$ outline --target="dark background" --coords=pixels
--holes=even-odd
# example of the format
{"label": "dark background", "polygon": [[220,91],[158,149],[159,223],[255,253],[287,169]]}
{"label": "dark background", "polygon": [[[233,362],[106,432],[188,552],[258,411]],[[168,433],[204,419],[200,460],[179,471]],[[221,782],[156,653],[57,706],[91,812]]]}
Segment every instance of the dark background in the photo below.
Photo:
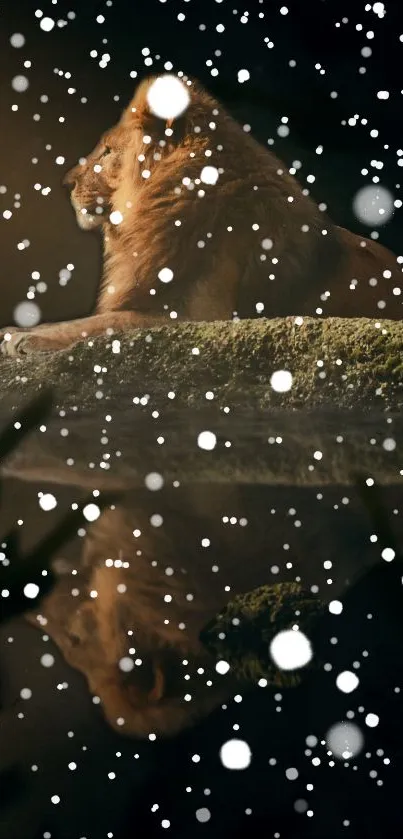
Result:
{"label": "dark background", "polygon": [[[1,324],[11,324],[15,305],[25,299],[35,270],[48,288],[34,297],[46,321],[89,314],[94,303],[100,267],[100,240],[78,230],[68,199],[60,184],[63,171],[93,147],[100,132],[116,120],[135,87],[130,71],[142,76],[163,70],[165,62],[199,78],[262,143],[274,138],[273,150],[289,164],[301,160],[300,180],[315,174],[312,195],[327,204],[330,216],[338,223],[370,236],[351,211],[354,194],[376,174],[398,200],[403,173],[397,153],[401,145],[403,26],[400,0],[385,3],[386,15],[380,19],[369,4],[340,0],[291,0],[263,2],[229,0],[166,0],[113,0],[112,6],[90,0],[3,1],[0,6],[0,184],[7,188],[0,192]],[[163,835],[225,837],[263,834],[268,837],[400,837],[403,825],[399,781],[403,745],[400,702],[402,632],[400,602],[389,603],[400,587],[371,579],[351,594],[351,607],[337,624],[338,645],[331,659],[348,667],[357,650],[371,649],[371,661],[362,684],[362,707],[381,714],[381,727],[367,732],[367,745],[356,770],[339,765],[328,769],[325,749],[318,746],[322,766],[314,771],[305,757],[298,782],[285,781],[285,769],[302,761],[305,736],[325,729],[350,706],[347,699],[329,692],[321,676],[284,697],[279,714],[273,692],[244,700],[173,743],[163,745],[130,743],[109,732],[86,692],[83,681],[57,658],[51,672],[37,665],[44,645],[41,635],[18,621],[3,627],[0,643],[1,700],[0,733],[0,839],[36,839],[48,835],[53,839],[89,839]],[[53,489],[59,504],[53,514],[38,509],[37,493],[49,487],[6,483],[0,510],[0,533],[18,521],[23,543],[30,546],[82,496],[78,490]],[[238,774],[223,769],[218,758],[219,745],[234,734],[234,723],[251,746],[254,757],[251,769]],[[402,253],[401,211],[397,209],[393,219],[379,230],[379,239],[398,254]],[[67,25],[43,33],[35,9]],[[10,81],[20,73],[30,80],[26,93],[15,93]],[[307,798],[313,817],[295,813],[294,801]],[[20,689],[32,685],[34,694],[21,713]],[[282,140],[277,133],[282,117],[289,117],[290,136]],[[196,809],[207,805],[212,817],[207,824],[197,822]],[[21,50],[11,47],[9,38],[18,31],[27,39]],[[61,286],[59,272],[71,263],[75,266],[68,283]],[[246,67],[251,80],[239,85],[236,73]],[[106,69],[99,68],[100,56],[107,51],[111,57]],[[364,619],[373,608],[379,617],[374,626]],[[52,189],[47,197],[34,189],[35,182]],[[147,67],[142,49],[148,47],[153,63]],[[385,504],[391,510],[399,500],[387,495]],[[389,90],[389,100],[378,100],[377,91]],[[370,46],[373,55],[363,58],[361,48]],[[62,796],[60,806],[50,803],[53,794]],[[14,213],[9,221],[1,215],[7,208]],[[16,245],[26,239],[30,244],[21,251]],[[55,163],[57,155],[66,158],[63,167]],[[276,767],[269,764],[270,756],[278,755]],[[162,819],[170,819],[170,828],[161,827]],[[371,162],[383,161],[381,171]],[[70,689],[57,689],[66,680]],[[73,759],[78,770],[67,768]],[[215,31],[222,22],[225,33]]]}

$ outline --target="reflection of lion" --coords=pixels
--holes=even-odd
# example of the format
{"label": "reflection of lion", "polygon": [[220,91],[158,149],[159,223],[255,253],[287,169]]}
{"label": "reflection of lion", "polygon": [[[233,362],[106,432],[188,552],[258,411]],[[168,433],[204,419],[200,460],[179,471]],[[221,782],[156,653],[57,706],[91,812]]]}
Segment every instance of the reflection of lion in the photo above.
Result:
{"label": "reflection of lion", "polygon": [[210,320],[257,316],[282,316],[287,314],[400,317],[401,304],[392,291],[398,274],[394,256],[381,246],[334,226],[302,191],[296,180],[273,154],[256,143],[199,85],[190,84],[190,104],[177,120],[164,121],[151,113],[147,97],[156,79],[143,82],[117,125],[105,134],[88,158],[70,171],[66,179],[80,226],[86,229],[101,228],[104,238],[104,273],[95,314],[91,317],[27,332],[12,331],[11,339],[3,343],[3,351],[10,354],[65,347],[85,336],[133,326],[150,326],[162,319]]}
{"label": "reflection of lion", "polygon": [[340,489],[326,489],[326,498],[318,502],[314,489],[254,486],[240,488],[216,485],[174,487],[166,485],[158,492],[137,489],[127,493],[118,508],[105,511],[88,530],[78,574],[65,574],[40,606],[41,616],[36,613],[29,620],[42,627],[53,638],[70,664],[85,673],[91,692],[100,698],[104,714],[113,727],[126,734],[145,736],[152,733],[168,735],[180,730],[244,687],[231,678],[231,672],[220,676],[199,640],[200,631],[235,595],[263,584],[300,580],[303,586],[330,600],[338,596],[379,557],[379,548],[369,543],[366,514],[352,498],[348,506],[340,505]]}
{"label": "reflection of lion", "polygon": [[[100,228],[104,238],[104,273],[94,316],[28,331],[11,329],[1,348],[10,355],[66,347],[84,337],[136,326],[148,327],[166,319],[212,320],[260,315],[279,316],[287,314],[400,317],[400,304],[392,291],[398,275],[394,256],[378,245],[334,226],[303,192],[281,162],[247,135],[200,86],[190,84],[190,104],[179,119],[164,121],[151,113],[147,97],[152,81],[143,82],[118,124],[104,135],[93,152],[66,176],[78,221],[84,229]],[[161,493],[131,492],[119,508],[105,512],[89,531],[84,550],[82,576],[64,578],[42,606],[48,630],[62,648],[68,661],[86,674],[91,690],[100,696],[108,721],[126,732],[144,736],[151,731],[170,734],[218,703],[230,691],[230,682],[218,677],[199,641],[199,631],[229,596],[266,581],[273,545],[267,542],[264,489],[245,500],[237,490],[164,488]],[[225,516],[235,520],[237,527],[223,526]],[[248,518],[249,528],[239,525]]]}

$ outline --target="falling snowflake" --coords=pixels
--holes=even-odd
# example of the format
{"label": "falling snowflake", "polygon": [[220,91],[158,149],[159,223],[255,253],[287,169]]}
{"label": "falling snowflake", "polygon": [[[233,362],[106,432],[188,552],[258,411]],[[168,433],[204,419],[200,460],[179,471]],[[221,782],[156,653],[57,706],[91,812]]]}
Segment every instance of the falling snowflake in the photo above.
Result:
{"label": "falling snowflake", "polygon": [[350,693],[355,690],[358,686],[359,680],[356,674],[350,671],[343,671],[337,676],[336,680],[336,684],[340,691],[346,693]]}
{"label": "falling snowflake", "polygon": [[217,182],[219,177],[219,173],[217,168],[213,166],[205,166],[202,170],[200,175],[200,179],[203,183],[208,184],[215,185]]}
{"label": "falling snowflake", "polygon": [[101,513],[100,509],[97,504],[92,503],[88,503],[83,509],[83,514],[88,522],[93,522],[98,519]]}
{"label": "falling snowflake", "polygon": [[57,501],[54,495],[50,493],[44,493],[39,498],[39,505],[44,511],[48,511],[54,509],[57,505]]}
{"label": "falling snowflake", "polygon": [[164,267],[159,271],[158,276],[161,282],[166,283],[167,283],[171,282],[174,276],[174,275],[173,271],[169,268],[168,267]]}
{"label": "falling snowflake", "polygon": [[248,70],[246,69],[242,69],[238,71],[238,79],[239,83],[244,83],[244,82],[249,80],[250,78],[250,74]]}
{"label": "falling snowflake", "polygon": [[24,588],[24,595],[29,599],[35,599],[38,595],[40,590],[38,585],[37,585],[33,583],[27,583]]}
{"label": "falling snowflake", "polygon": [[270,384],[274,391],[281,393],[288,392],[291,388],[293,383],[293,379],[292,375],[289,371],[285,370],[278,370],[273,373],[270,379]]}
{"label": "falling snowflake", "polygon": [[335,757],[345,760],[349,760],[360,752],[364,743],[364,738],[362,733],[358,726],[352,723],[342,722],[332,726],[327,733],[326,738],[327,745]]}
{"label": "falling snowflake", "polygon": [[178,117],[185,111],[189,104],[190,100],[190,96],[189,92],[183,83],[175,76],[168,74],[157,78],[150,87],[147,94],[147,99],[151,112],[162,119],[174,119]]}
{"label": "falling snowflake", "polygon": [[217,441],[216,435],[210,431],[202,431],[198,436],[197,441],[198,447],[204,450],[209,451],[214,449],[216,445]]}
{"label": "falling snowflake", "polygon": [[27,77],[23,75],[16,75],[12,80],[11,85],[14,90],[19,93],[25,92],[29,86],[29,81]]}
{"label": "falling snowflake", "polygon": [[155,491],[159,490],[164,486],[164,482],[163,476],[156,472],[152,472],[145,476],[145,486],[151,491]]}
{"label": "falling snowflake", "polygon": [[245,769],[250,765],[252,757],[251,750],[247,742],[235,738],[224,743],[220,750],[220,758],[225,768],[236,770],[241,770]]}
{"label": "falling snowflake", "polygon": [[123,220],[123,216],[121,212],[117,210],[110,212],[109,219],[111,223],[112,224],[116,226],[120,224]]}
{"label": "falling snowflake", "polygon": [[276,666],[283,670],[293,670],[303,667],[308,664],[312,657],[312,648],[310,642],[306,636],[299,630],[289,629],[291,630],[284,630],[276,634],[270,645],[270,654]]}
{"label": "falling snowflake", "polygon": [[16,324],[21,327],[34,327],[41,321],[41,312],[38,305],[33,302],[24,301],[19,303],[14,310],[13,316]]}
{"label": "falling snowflake", "polygon": [[13,33],[10,38],[10,42],[11,46],[18,49],[23,47],[25,43],[25,38],[23,34],[19,33]]}
{"label": "falling snowflake", "polygon": [[49,32],[53,29],[55,25],[55,21],[52,18],[44,16],[40,21],[40,27],[43,31],[48,32]]}
{"label": "falling snowflake", "polygon": [[368,185],[359,190],[356,195],[353,202],[353,209],[359,221],[369,226],[380,226],[388,222],[393,214],[394,210],[393,196],[385,187],[372,185]]}

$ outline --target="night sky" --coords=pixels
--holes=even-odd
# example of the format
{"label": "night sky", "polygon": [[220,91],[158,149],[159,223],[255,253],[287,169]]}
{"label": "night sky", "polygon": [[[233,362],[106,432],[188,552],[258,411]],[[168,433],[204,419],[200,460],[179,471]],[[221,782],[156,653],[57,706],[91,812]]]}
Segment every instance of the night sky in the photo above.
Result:
{"label": "night sky", "polygon": [[[289,166],[300,160],[299,178],[318,202],[326,202],[331,219],[367,236],[373,232],[355,217],[351,205],[358,189],[374,181],[389,190],[395,203],[394,217],[379,229],[379,240],[398,254],[403,254],[401,212],[403,172],[402,106],[403,26],[401,0],[369,3],[348,0],[292,0],[202,0],[52,0],[4,0],[0,4],[0,174],[1,324],[12,324],[14,307],[29,296],[40,307],[43,321],[62,320],[91,313],[101,266],[100,238],[79,230],[61,179],[65,171],[92,148],[101,132],[118,118],[139,80],[166,67],[197,77],[255,137],[275,151]],[[83,680],[58,659],[51,679],[70,685],[54,711],[48,671],[37,667],[39,634],[17,621],[0,634],[0,839],[131,839],[264,836],[268,839],[375,839],[402,836],[403,820],[400,798],[403,744],[400,701],[402,624],[397,608],[389,607],[389,593],[376,578],[351,594],[344,620],[323,630],[339,635],[335,661],[351,667],[354,643],[372,653],[363,687],[363,708],[380,714],[382,726],[367,732],[367,751],[358,772],[341,764],[322,772],[327,755],[312,733],[343,713],[320,676],[280,700],[259,695],[234,706],[173,743],[157,746],[128,742],[108,731],[88,697]],[[38,515],[37,486],[9,482],[3,495],[0,518],[3,530],[23,516],[22,539],[31,544],[79,497],[79,491],[60,490],[58,511]],[[219,744],[233,735],[238,723],[254,754],[247,772],[225,771],[218,757]],[[28,721],[21,730],[12,712],[14,699],[24,684],[35,684]],[[286,774],[308,747],[308,735],[318,771],[301,771],[293,783]],[[364,631],[355,624],[354,612],[370,613],[372,609],[385,618],[382,639],[368,621]],[[242,84],[238,81],[239,70],[248,70],[250,78]],[[58,794],[61,798],[60,808],[51,799]]]}

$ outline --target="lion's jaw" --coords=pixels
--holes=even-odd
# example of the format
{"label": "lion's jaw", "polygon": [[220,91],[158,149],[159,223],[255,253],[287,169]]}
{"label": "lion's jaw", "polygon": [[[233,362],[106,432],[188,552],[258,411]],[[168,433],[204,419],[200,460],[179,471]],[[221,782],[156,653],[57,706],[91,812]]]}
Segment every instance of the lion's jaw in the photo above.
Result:
{"label": "lion's jaw", "polygon": [[111,201],[114,191],[115,185],[111,180],[111,175],[104,160],[101,165],[98,150],[91,153],[85,161],[68,172],[63,182],[71,188],[70,200],[75,213],[77,222],[80,228],[85,231],[92,230],[102,227],[109,221],[109,216],[112,210]]}
{"label": "lion's jaw", "polygon": [[71,202],[76,215],[77,223],[82,230],[87,231],[96,229],[105,223],[105,213],[94,213],[94,207],[86,207],[81,204],[74,195],[74,190],[71,196]]}

